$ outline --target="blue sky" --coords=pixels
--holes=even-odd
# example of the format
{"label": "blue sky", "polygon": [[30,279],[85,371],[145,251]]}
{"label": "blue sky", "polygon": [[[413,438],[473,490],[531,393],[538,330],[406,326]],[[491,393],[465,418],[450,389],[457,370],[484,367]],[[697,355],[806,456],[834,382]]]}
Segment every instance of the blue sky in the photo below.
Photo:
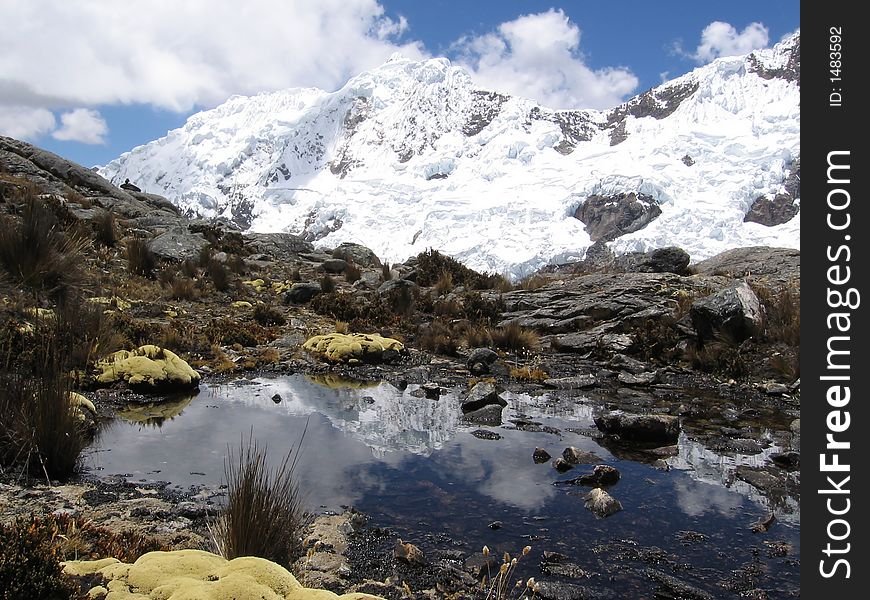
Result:
{"label": "blue sky", "polygon": [[106,163],[123,152],[162,136],[196,111],[216,106],[234,94],[249,94],[297,86],[337,89],[352,75],[378,65],[396,51],[415,57],[445,56],[467,68],[479,85],[533,98],[554,108],[606,108],[717,57],[769,46],[799,28],[799,2],[782,0],[714,2],[685,1],[553,2],[501,0],[465,1],[439,0],[233,0],[150,0],[108,3],[103,0],[4,0],[0,5],[0,21],[20,24],[0,38],[0,133],[27,140],[88,166]]}

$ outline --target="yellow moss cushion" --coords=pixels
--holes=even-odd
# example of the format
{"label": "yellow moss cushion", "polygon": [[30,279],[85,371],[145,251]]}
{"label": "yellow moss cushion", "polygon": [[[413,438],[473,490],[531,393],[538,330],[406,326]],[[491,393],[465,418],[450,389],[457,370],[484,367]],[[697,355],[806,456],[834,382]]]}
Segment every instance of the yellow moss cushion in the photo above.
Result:
{"label": "yellow moss cushion", "polygon": [[121,350],[96,363],[96,368],[99,373],[95,379],[100,383],[111,384],[122,380],[132,387],[191,389],[198,387],[200,376],[186,362],[171,351],[152,345],[145,345],[131,351]]}
{"label": "yellow moss cushion", "polygon": [[64,563],[64,572],[70,575],[83,576],[97,573],[107,580],[106,587],[97,586],[88,593],[93,597],[103,597],[107,600],[384,600],[378,597],[361,593],[337,595],[330,591],[305,588],[283,567],[261,558],[243,557],[229,561],[214,554],[198,550],[182,550],[170,552],[152,552],[144,555],[132,564],[125,564],[111,558],[98,561],[72,561]]}
{"label": "yellow moss cushion", "polygon": [[359,362],[365,360],[379,360],[384,351],[389,350],[401,351],[404,347],[402,343],[392,338],[386,338],[376,334],[367,334],[355,333],[349,334],[331,333],[324,335],[314,336],[303,344],[303,349],[334,362]]}

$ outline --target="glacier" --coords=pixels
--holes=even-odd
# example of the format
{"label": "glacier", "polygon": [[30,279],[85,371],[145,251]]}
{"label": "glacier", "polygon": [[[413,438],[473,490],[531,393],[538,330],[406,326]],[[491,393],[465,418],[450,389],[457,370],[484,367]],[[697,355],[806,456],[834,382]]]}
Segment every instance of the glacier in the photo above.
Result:
{"label": "glacier", "polygon": [[799,248],[800,213],[784,224],[768,226],[742,220],[755,198],[783,193],[786,179],[800,155],[799,35],[797,31],[773,47],[743,56],[721,58],[652,89],[608,111],[548,109],[535,101],[478,88],[466,71],[443,58],[415,61],[396,55],[380,67],[353,77],[338,91],[301,88],[231,98],[218,107],[192,115],[185,125],[98,168],[99,173],[116,184],[128,178],[147,192],[162,194],[191,216],[224,219],[252,232],[288,232],[301,235],[325,248],[352,241],[370,247],[385,261],[400,262],[430,247],[451,255],[473,268],[518,279],[546,265],[581,259],[592,241],[574,212],[588,196],[638,192],[657,201],[662,214],[642,229],[607,242],[614,252],[642,251],[672,245],[683,247],[696,262],[731,248],[760,245]]}

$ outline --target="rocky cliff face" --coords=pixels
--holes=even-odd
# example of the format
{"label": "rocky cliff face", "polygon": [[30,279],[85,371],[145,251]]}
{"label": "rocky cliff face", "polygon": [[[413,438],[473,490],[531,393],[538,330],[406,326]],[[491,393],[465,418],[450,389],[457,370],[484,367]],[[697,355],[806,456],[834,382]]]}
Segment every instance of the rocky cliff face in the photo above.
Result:
{"label": "rocky cliff face", "polygon": [[662,213],[653,223],[606,237],[617,254],[679,244],[700,259],[730,248],[757,244],[797,246],[799,217],[766,228],[742,219],[758,197],[784,193],[788,169],[799,155],[799,33],[772,48],[740,57],[726,57],[646,92],[609,111],[554,111],[529,100],[477,88],[465,71],[443,59],[416,62],[397,56],[373,71],[359,74],[339,90],[295,89],[249,97],[234,97],[215,109],[192,116],[184,126],[109,163],[99,172],[116,184],[128,177],[147,191],[163,194],[189,215],[222,218],[255,231],[288,231],[327,247],[346,242],[364,243],[388,261],[402,260],[428,247],[439,248],[475,268],[520,276],[549,263],[582,256],[596,238],[571,216],[590,196],[649,195]]}

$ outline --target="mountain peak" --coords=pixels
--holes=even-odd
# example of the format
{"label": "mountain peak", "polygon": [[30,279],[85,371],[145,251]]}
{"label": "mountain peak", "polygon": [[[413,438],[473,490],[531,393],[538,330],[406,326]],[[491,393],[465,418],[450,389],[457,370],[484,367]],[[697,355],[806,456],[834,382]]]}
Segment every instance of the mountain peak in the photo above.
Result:
{"label": "mountain peak", "polygon": [[[228,219],[254,231],[289,231],[327,247],[353,241],[367,245],[388,261],[400,261],[426,248],[438,248],[475,268],[520,276],[546,264],[584,256],[594,226],[575,217],[618,220],[636,209],[650,210],[639,225],[624,226],[608,244],[616,253],[677,244],[699,260],[730,248],[750,245],[797,246],[800,212],[788,222],[766,226],[742,221],[756,200],[784,194],[799,162],[799,31],[770,49],[716,61],[646,92],[609,111],[547,109],[536,102],[476,87],[466,71],[443,58],[416,60],[396,54],[380,66],[351,78],[341,89],[331,93],[309,88],[233,99],[215,109],[192,116],[184,126],[161,139],[131,151],[100,170],[113,182],[129,178],[145,190],[166,195],[190,214]],[[577,210],[595,196],[594,206],[623,207],[605,214]]]}

